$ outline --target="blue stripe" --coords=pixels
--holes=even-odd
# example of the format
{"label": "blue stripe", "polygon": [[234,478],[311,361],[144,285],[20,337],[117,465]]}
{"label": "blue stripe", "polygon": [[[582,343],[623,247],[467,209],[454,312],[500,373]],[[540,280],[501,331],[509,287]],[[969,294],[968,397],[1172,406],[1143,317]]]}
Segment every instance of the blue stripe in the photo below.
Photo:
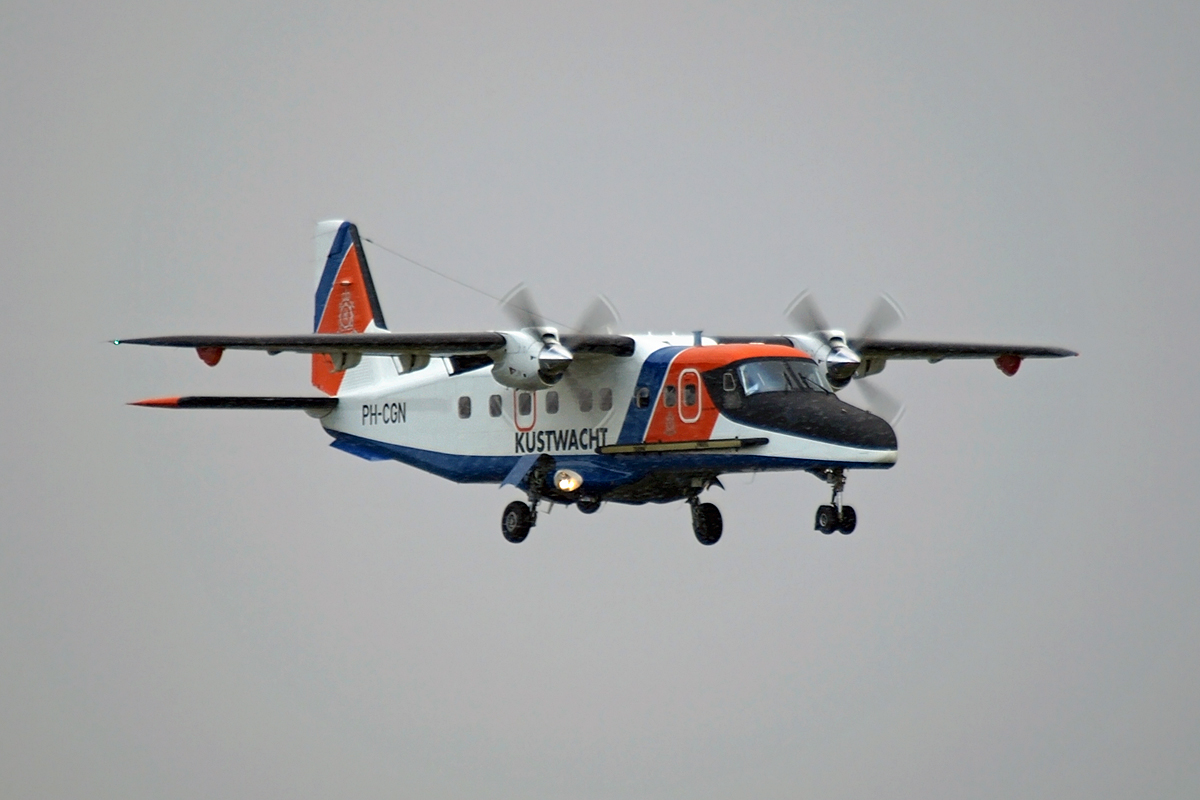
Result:
{"label": "blue stripe", "polygon": [[[710,472],[722,473],[829,468],[888,468],[891,464],[866,464],[854,462],[832,462],[753,455],[742,453],[672,453],[613,456],[595,455],[563,455],[554,457],[556,468],[568,468],[577,471],[591,490],[602,495],[641,479],[652,473],[698,473]],[[325,430],[334,438],[331,446],[368,460],[395,460],[460,483],[501,483],[519,461],[520,456],[477,456],[448,454],[377,441],[339,431]],[[527,488],[523,480],[519,488]]]}
{"label": "blue stripe", "polygon": [[330,251],[315,294],[313,333],[317,332],[322,317],[326,307],[333,283],[353,242],[351,234],[352,223],[343,222],[334,238]]}
{"label": "blue stripe", "polygon": [[643,440],[659,396],[664,379],[675,356],[687,348],[683,347],[664,347],[650,354],[643,364],[637,383],[637,388],[646,387],[651,390],[651,400],[646,408],[637,408],[637,390],[635,389],[619,436],[616,443],[621,444],[639,443]]}
{"label": "blue stripe", "polygon": [[369,460],[396,460],[459,483],[500,483],[512,469],[520,456],[463,456],[419,449],[377,441],[343,432],[325,429],[334,439],[330,446]]}

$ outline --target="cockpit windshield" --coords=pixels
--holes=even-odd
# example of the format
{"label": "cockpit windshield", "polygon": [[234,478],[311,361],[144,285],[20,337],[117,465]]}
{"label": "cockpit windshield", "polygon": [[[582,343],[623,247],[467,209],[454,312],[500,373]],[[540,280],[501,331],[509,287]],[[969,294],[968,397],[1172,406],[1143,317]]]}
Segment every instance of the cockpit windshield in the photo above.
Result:
{"label": "cockpit windshield", "polygon": [[749,396],[760,393],[781,392],[796,392],[800,391],[830,393],[831,391],[815,363],[798,359],[769,359],[742,364],[738,369],[745,394]]}

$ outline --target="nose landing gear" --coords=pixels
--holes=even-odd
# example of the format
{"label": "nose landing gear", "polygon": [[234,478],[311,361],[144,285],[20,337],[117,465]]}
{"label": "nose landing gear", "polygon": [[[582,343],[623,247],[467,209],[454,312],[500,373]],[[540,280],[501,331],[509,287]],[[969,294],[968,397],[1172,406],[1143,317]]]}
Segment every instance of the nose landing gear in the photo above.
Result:
{"label": "nose landing gear", "polygon": [[845,486],[846,478],[843,469],[838,469],[827,469],[820,473],[821,477],[832,486],[832,495],[830,504],[819,506],[815,518],[814,529],[826,535],[839,531],[845,535],[849,535],[856,529],[857,517],[854,507],[841,504],[841,496]]}

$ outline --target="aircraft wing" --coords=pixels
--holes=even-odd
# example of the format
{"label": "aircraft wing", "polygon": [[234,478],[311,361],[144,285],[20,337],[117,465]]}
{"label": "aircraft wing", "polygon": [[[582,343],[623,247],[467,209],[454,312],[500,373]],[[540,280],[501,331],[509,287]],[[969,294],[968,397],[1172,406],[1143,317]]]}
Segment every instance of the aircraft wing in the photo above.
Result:
{"label": "aircraft wing", "polygon": [[[194,348],[199,351],[248,350],[264,351],[273,354],[282,352],[315,353],[345,352],[366,355],[397,355],[415,354],[443,357],[459,355],[485,354],[506,346],[504,334],[497,332],[453,332],[449,333],[372,333],[241,336],[221,335],[188,335],[149,337],[113,340],[113,344],[134,344],[165,347]],[[561,340],[573,353],[622,356],[633,355],[634,341],[624,335],[562,335]]]}
{"label": "aircraft wing", "polygon": [[850,339],[847,344],[863,358],[906,359],[921,359],[935,362],[945,359],[994,359],[1008,355],[1024,358],[1056,358],[1078,356],[1076,352],[1062,348],[1042,346],[948,342],[935,342],[877,339]]}
{"label": "aircraft wing", "polygon": [[[935,363],[945,359],[991,359],[1002,372],[1010,377],[1016,374],[1023,360],[1027,358],[1057,358],[1077,356],[1076,352],[1067,349],[1048,346],[915,341],[868,338],[852,339],[847,343],[863,360],[867,375],[877,372],[888,359],[920,359]],[[871,366],[871,362],[880,362],[876,368]]]}

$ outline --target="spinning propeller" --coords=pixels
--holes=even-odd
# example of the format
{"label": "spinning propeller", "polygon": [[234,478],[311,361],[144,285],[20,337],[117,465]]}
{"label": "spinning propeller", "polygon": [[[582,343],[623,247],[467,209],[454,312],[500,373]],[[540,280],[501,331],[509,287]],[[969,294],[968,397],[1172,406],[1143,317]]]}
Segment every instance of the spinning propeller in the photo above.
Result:
{"label": "spinning propeller", "polygon": [[573,355],[562,343],[555,328],[546,325],[546,321],[538,312],[531,293],[524,284],[519,284],[501,300],[501,304],[520,329],[536,336],[541,340],[542,346],[536,356],[538,376],[548,385],[553,385],[562,379],[573,360]]}
{"label": "spinning propeller", "polygon": [[[844,388],[854,379],[868,409],[876,415],[894,424],[903,415],[904,404],[882,388],[864,379],[882,370],[883,362],[865,361],[850,346],[844,331],[831,328],[810,292],[806,290],[798,295],[784,312],[794,328],[828,349],[825,358],[827,376],[831,385],[838,389]],[[896,301],[886,294],[881,294],[869,311],[859,329],[859,335],[853,338],[859,340],[877,338],[903,321],[903,313]]]}
{"label": "spinning propeller", "polygon": [[[580,316],[575,326],[566,326],[581,334],[608,334],[615,333],[619,318],[614,306],[604,295],[597,295]],[[520,283],[500,301],[509,317],[522,328],[546,328],[548,320],[539,314],[531,292],[525,284]]]}
{"label": "spinning propeller", "polygon": [[[560,338],[557,329],[547,324],[548,320],[539,313],[531,291],[522,282],[501,299],[501,305],[506,313],[520,329],[522,335],[537,337],[531,344],[536,351],[537,375],[546,386],[555,385],[565,376],[574,359],[572,352]],[[620,318],[609,300],[601,295],[595,298],[584,311],[574,329],[580,334],[612,334]]]}

